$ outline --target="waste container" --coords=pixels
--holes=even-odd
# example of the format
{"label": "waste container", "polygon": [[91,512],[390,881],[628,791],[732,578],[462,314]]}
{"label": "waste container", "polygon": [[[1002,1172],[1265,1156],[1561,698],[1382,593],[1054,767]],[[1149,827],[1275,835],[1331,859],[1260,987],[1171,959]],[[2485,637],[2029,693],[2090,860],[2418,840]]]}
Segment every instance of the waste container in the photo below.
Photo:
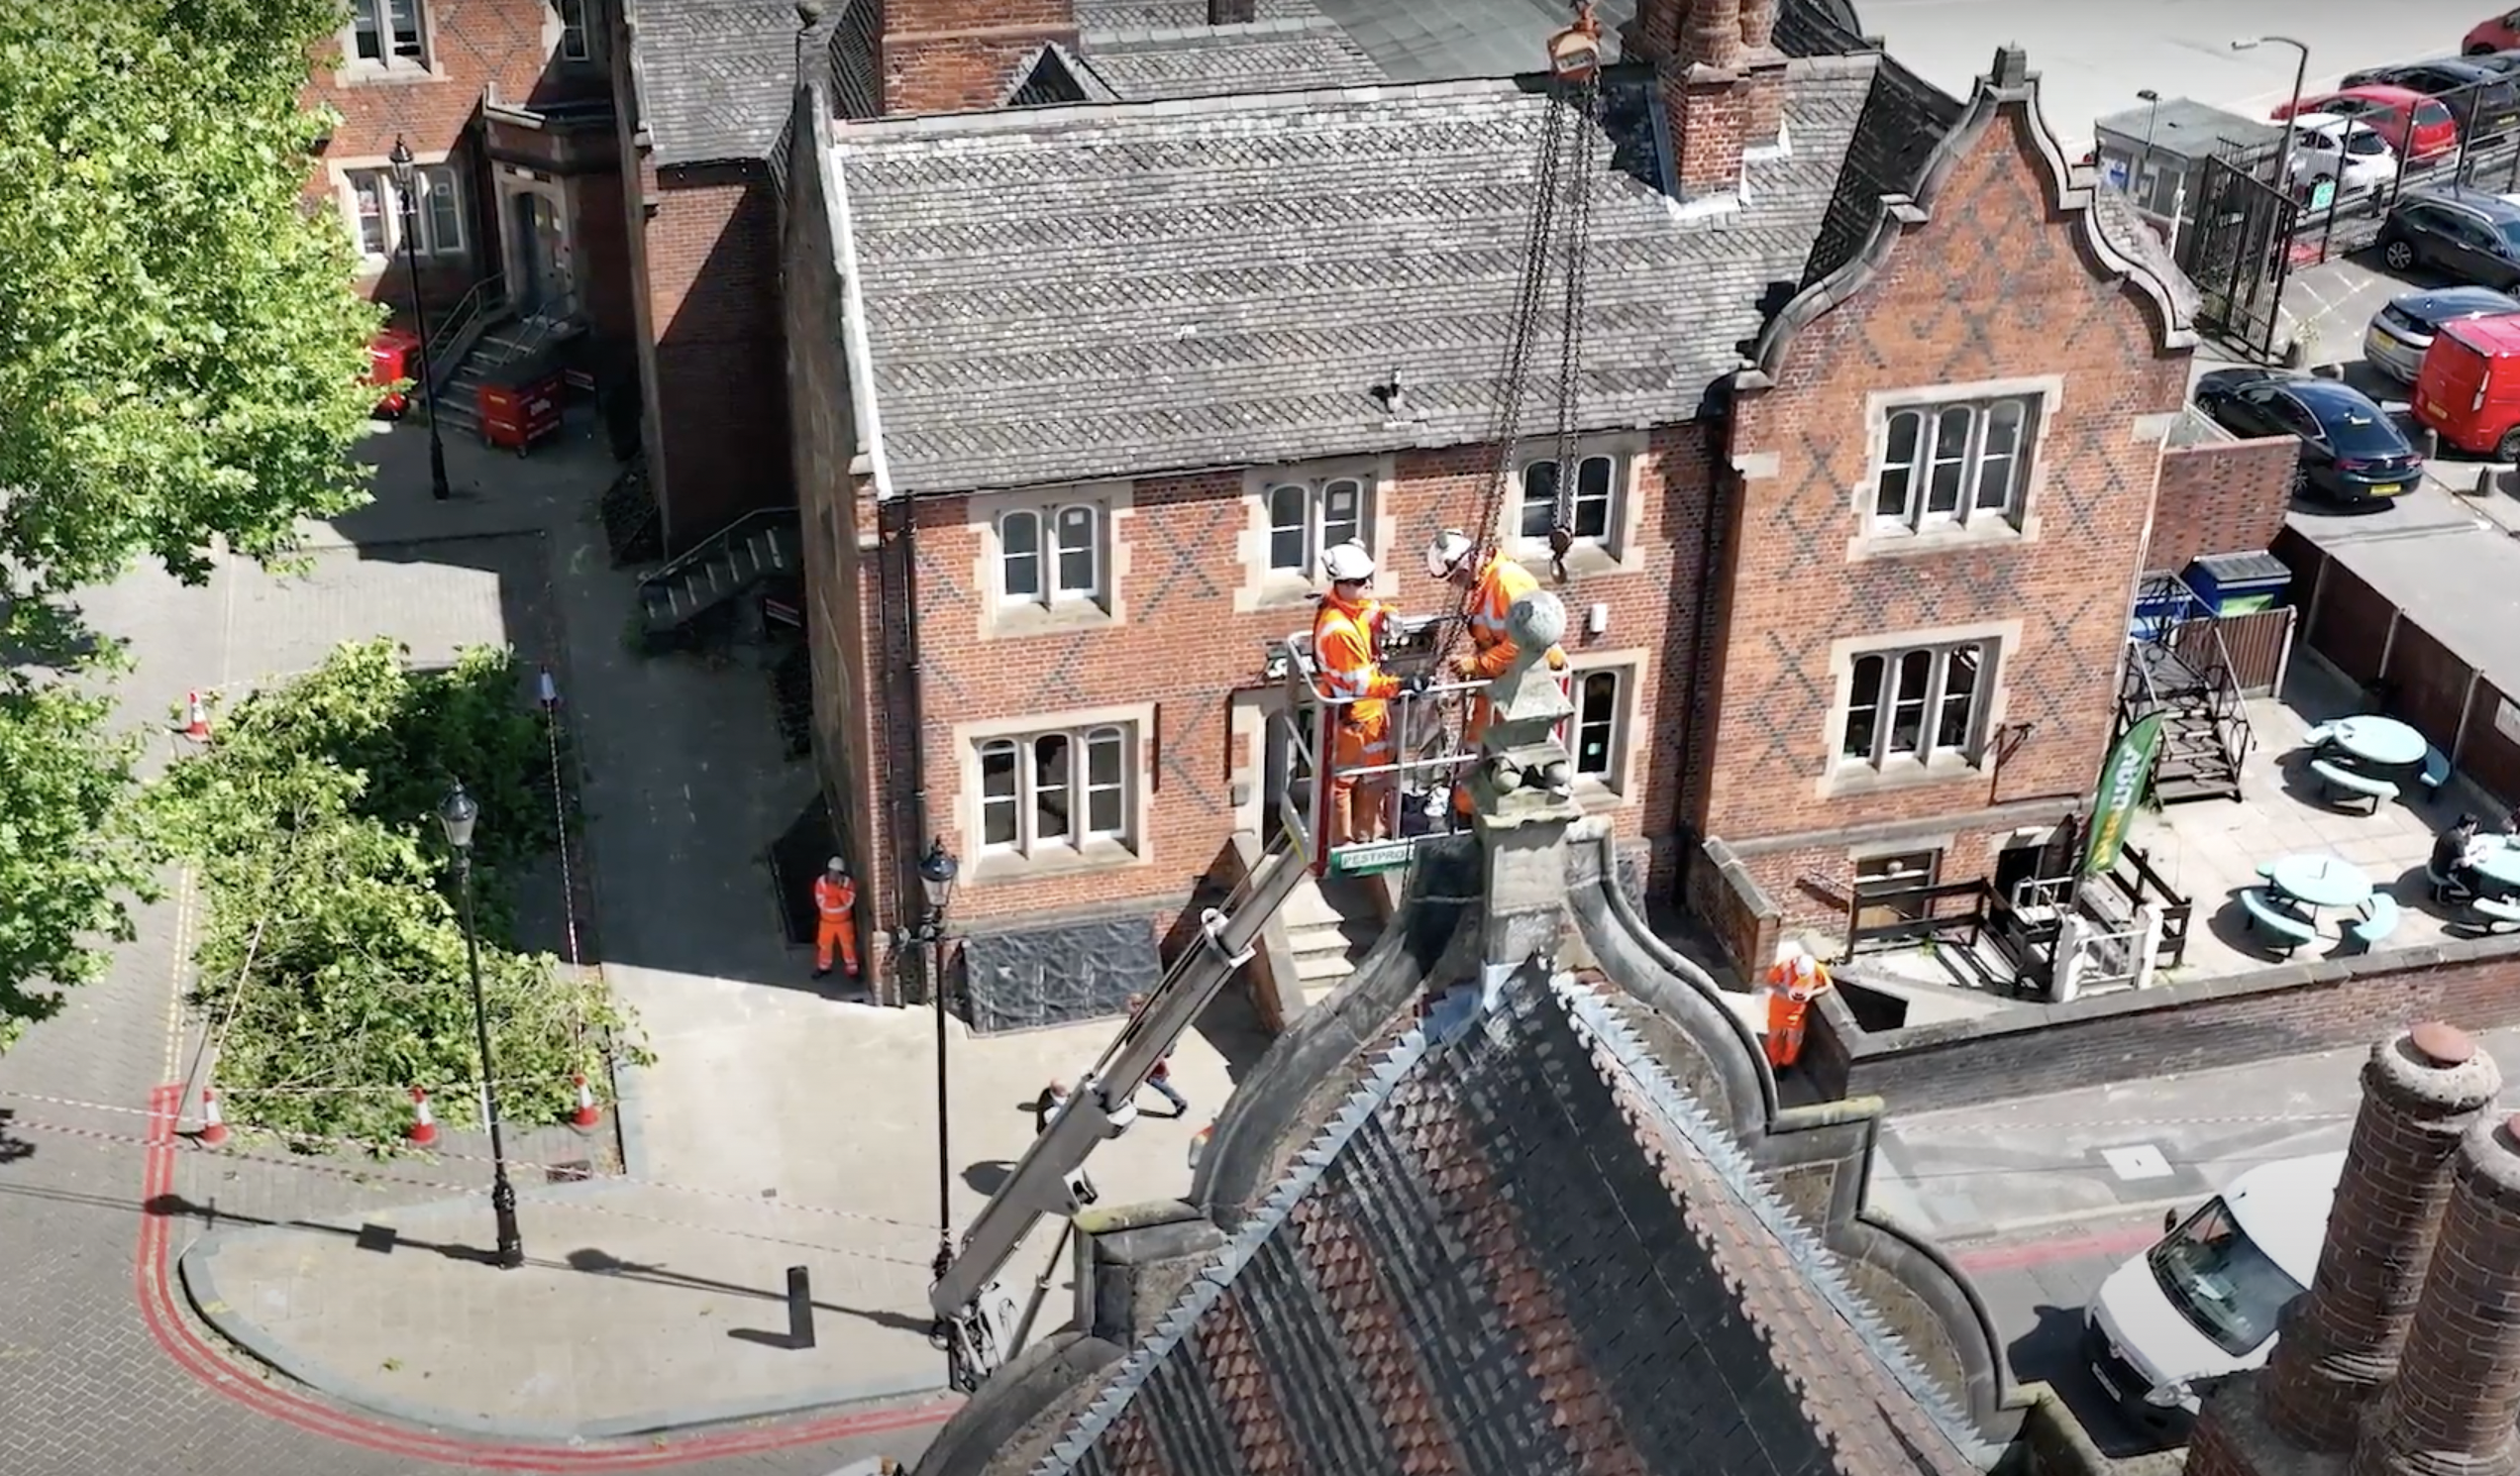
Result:
{"label": "waste container", "polygon": [[388,387],[416,378],[420,344],[419,336],[406,330],[388,328],[377,332],[368,344],[369,369],[366,383],[388,390],[377,402],[374,413],[380,417],[400,416],[407,407],[407,396],[403,390]]}
{"label": "waste container", "polygon": [[2261,551],[2200,556],[2190,564],[2182,580],[2204,605],[2216,616],[2234,616],[2269,608],[2283,595],[2291,580],[2291,571],[2273,555]]}
{"label": "waste container", "polygon": [[566,378],[559,366],[540,357],[492,368],[484,376],[478,392],[478,418],[485,443],[526,455],[533,443],[560,430]]}

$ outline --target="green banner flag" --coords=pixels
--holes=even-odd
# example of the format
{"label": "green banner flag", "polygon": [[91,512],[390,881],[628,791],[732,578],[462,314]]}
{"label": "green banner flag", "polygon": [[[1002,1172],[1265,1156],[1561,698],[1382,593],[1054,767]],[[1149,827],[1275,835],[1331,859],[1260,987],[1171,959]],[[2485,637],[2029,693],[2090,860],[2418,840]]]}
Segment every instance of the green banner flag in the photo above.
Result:
{"label": "green banner flag", "polygon": [[2115,867],[2136,806],[2143,793],[2153,763],[2163,723],[2160,713],[2140,719],[2109,752],[2094,792],[2089,830],[2081,873],[2085,877],[2103,874]]}

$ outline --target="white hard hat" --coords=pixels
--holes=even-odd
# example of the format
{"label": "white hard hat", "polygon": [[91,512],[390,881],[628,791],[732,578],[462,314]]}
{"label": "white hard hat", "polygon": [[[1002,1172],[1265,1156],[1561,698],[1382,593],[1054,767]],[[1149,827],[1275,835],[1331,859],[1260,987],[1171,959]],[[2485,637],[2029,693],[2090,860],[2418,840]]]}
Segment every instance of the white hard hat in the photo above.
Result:
{"label": "white hard hat", "polygon": [[1447,528],[1436,535],[1427,547],[1425,554],[1426,569],[1430,578],[1443,580],[1475,552],[1475,545],[1463,531]]}
{"label": "white hard hat", "polygon": [[1332,582],[1360,582],[1371,580],[1375,574],[1375,561],[1362,546],[1353,542],[1344,542],[1326,549],[1322,562],[1324,573]]}

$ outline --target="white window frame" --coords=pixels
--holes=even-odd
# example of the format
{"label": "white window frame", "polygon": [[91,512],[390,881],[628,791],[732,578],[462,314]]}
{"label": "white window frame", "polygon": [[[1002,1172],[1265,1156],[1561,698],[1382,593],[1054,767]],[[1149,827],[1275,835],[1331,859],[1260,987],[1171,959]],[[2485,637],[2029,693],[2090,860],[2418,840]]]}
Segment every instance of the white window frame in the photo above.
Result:
{"label": "white window frame", "polygon": [[594,60],[592,33],[588,25],[587,11],[590,0],[553,0],[561,25],[561,35],[556,50],[560,59],[567,62],[582,63]]}
{"label": "white window frame", "polygon": [[[1624,569],[1635,513],[1635,483],[1648,447],[1647,437],[1639,434],[1578,438],[1573,449],[1577,490],[1569,510],[1571,524],[1578,530],[1567,559],[1570,575]],[[1550,557],[1547,534],[1553,511],[1553,490],[1535,491],[1537,470],[1558,464],[1558,448],[1552,441],[1521,444],[1513,460],[1512,482],[1503,501],[1496,533],[1501,549],[1520,562],[1545,567]],[[1587,476],[1587,467],[1605,464],[1608,479]]]}
{"label": "white window frame", "polygon": [[[972,531],[974,555],[968,587],[978,592],[976,637],[985,640],[1107,626],[1125,622],[1124,593],[1130,570],[1126,522],[1133,514],[1133,483],[1114,480],[974,494],[966,501],[966,526]],[[1093,531],[1069,551],[1060,539],[1062,514],[1086,517]],[[1029,592],[1017,592],[1026,581],[1033,585]]]}
{"label": "white window frame", "polygon": [[[432,38],[428,0],[349,0],[349,16],[340,35],[343,63],[346,70],[372,73],[427,73],[431,71]],[[408,51],[395,39],[393,11],[399,3],[408,5],[412,28]],[[380,54],[371,58],[361,53],[360,43],[363,30],[376,36]]]}
{"label": "white window frame", "polygon": [[[1567,671],[1568,694],[1573,707],[1564,724],[1565,742],[1573,762],[1577,796],[1593,807],[1634,801],[1640,789],[1635,763],[1643,747],[1638,738],[1647,719],[1643,700],[1648,653],[1639,649],[1571,654]],[[1603,679],[1612,684],[1612,705],[1606,751],[1598,763],[1588,763],[1585,750],[1594,722],[1584,710],[1588,683]]]}
{"label": "white window frame", "polygon": [[[1993,635],[1880,647],[1853,654],[1844,694],[1832,727],[1832,763],[1839,770],[1888,775],[1946,767],[1974,768],[1982,752],[1995,702],[2002,643]],[[1914,747],[1895,747],[1901,710],[1914,702],[1919,717]],[[1965,693],[1953,687],[1950,681],[1957,657],[1972,652],[1976,663]],[[1956,742],[1943,742],[1944,721],[1954,700],[1960,702],[1964,726]],[[1869,728],[1859,753],[1849,751],[1857,736],[1859,715]],[[1867,668],[1877,674],[1877,684],[1867,698],[1865,689]]]}
{"label": "white window frame", "polygon": [[[2023,516],[2041,425],[2042,398],[2035,393],[2018,392],[1896,405],[1884,412],[1879,455],[1872,471],[1868,517],[1875,533],[1924,533],[1995,522],[2018,528]],[[1947,468],[1953,476],[1948,506],[1937,506],[1938,485]]]}
{"label": "white window frame", "polygon": [[[1055,713],[1039,713],[957,725],[951,734],[963,778],[953,820],[957,846],[972,860],[965,875],[975,885],[1148,865],[1152,858],[1147,836],[1154,795],[1148,736],[1156,730],[1156,705],[1138,703]],[[1065,739],[1064,755],[1046,776],[1041,770],[1042,745]],[[1065,816],[1064,828],[1044,825],[1043,799],[1051,798],[1054,816]],[[1117,775],[1100,758],[1116,754]]]}
{"label": "white window frame", "polygon": [[[1092,498],[1076,497],[1002,509],[995,518],[996,592],[1001,607],[1034,606],[1047,609],[1104,603],[1108,593],[1109,509]],[[1017,589],[1016,568],[1027,567],[1030,591]],[[1084,578],[1076,578],[1081,561]]]}
{"label": "white window frame", "polygon": [[[388,264],[402,253],[401,189],[389,164],[347,166],[342,169],[345,218],[354,244],[371,265]],[[414,216],[419,228],[418,256],[435,259],[464,256],[468,250],[466,210],[460,170],[448,159],[414,165],[416,193]],[[380,212],[376,225],[381,248],[370,244],[363,202],[371,183]]]}
{"label": "white window frame", "polygon": [[[1341,471],[1323,474],[1293,471],[1265,475],[1260,483],[1261,515],[1266,527],[1260,557],[1264,579],[1315,580],[1322,552],[1340,542],[1354,540],[1373,554],[1376,550],[1374,478],[1364,471]],[[1332,519],[1330,503],[1342,488],[1352,500],[1348,515]],[[1281,559],[1281,542],[1290,537],[1295,541],[1295,558],[1290,562]]]}

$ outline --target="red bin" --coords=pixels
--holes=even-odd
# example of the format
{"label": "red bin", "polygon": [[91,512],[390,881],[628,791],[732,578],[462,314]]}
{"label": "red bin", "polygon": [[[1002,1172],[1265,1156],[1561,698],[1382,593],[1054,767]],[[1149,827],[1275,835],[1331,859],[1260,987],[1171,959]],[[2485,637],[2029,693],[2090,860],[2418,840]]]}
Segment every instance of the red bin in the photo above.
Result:
{"label": "red bin", "polygon": [[421,343],[417,335],[405,330],[388,328],[378,332],[368,343],[369,369],[366,383],[389,390],[377,402],[374,413],[384,417],[399,416],[407,408],[407,396],[402,390],[387,387],[416,378]]}
{"label": "red bin", "polygon": [[524,373],[493,377],[481,385],[478,394],[478,413],[483,440],[491,446],[510,449],[523,457],[534,442],[560,430],[566,377],[558,369],[536,369]]}

